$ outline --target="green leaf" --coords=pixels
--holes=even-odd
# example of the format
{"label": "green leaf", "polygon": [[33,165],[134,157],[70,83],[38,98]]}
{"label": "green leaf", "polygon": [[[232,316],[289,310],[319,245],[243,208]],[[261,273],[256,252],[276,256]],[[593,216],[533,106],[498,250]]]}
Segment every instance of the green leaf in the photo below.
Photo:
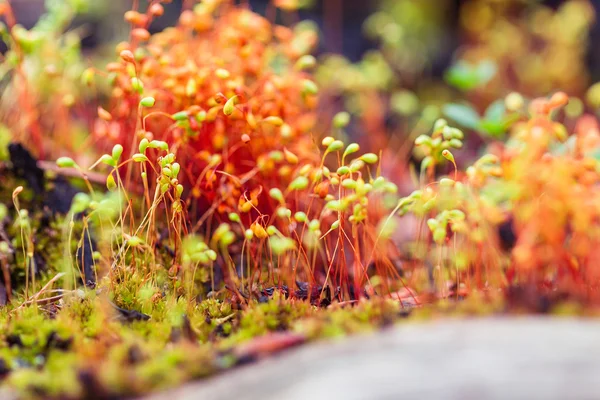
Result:
{"label": "green leaf", "polygon": [[468,91],[484,85],[488,83],[493,78],[497,71],[497,66],[492,60],[485,60],[476,65],[471,64],[461,59],[447,70],[445,76],[445,80],[451,85],[463,91]]}
{"label": "green leaf", "polygon": [[505,100],[501,99],[494,102],[487,108],[483,117],[487,120],[495,121],[499,122],[504,120],[506,110],[504,101]]}
{"label": "green leaf", "polygon": [[478,77],[479,81],[479,85],[484,85],[490,81],[493,78],[497,71],[497,66],[493,61],[489,60],[484,60],[477,65],[476,69],[476,73]]}
{"label": "green leaf", "polygon": [[480,117],[478,113],[477,113],[471,105],[451,103],[444,105],[442,111],[445,116],[453,120],[460,125],[470,129],[478,129],[480,124]]}
{"label": "green leaf", "polygon": [[479,131],[487,135],[495,138],[499,138],[503,136],[506,132],[506,125],[504,121],[482,120],[480,123],[480,127]]}
{"label": "green leaf", "polygon": [[477,75],[473,69],[471,65],[463,61],[459,61],[454,65],[447,70],[445,75],[445,79],[450,85],[455,87],[461,90],[466,91],[470,90],[476,87],[479,79]]}

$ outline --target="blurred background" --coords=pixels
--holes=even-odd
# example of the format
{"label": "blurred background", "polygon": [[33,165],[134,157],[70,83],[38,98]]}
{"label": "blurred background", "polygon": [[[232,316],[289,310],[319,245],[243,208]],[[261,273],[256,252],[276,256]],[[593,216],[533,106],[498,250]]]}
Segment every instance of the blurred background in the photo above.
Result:
{"label": "blurred background", "polygon": [[[405,59],[418,59],[421,63],[413,65],[413,69],[424,68],[425,62],[433,76],[441,76],[452,60],[453,55],[469,30],[483,30],[493,17],[488,8],[502,9],[500,19],[493,21],[494,25],[505,23],[502,19],[517,20],[533,12],[545,15],[570,3],[588,3],[595,15],[600,8],[600,0],[578,1],[564,0],[351,0],[304,0],[305,5],[299,13],[301,19],[307,18],[316,22],[321,29],[322,37],[321,51],[340,53],[355,63],[370,50],[377,49],[380,45],[379,38],[402,47]],[[84,47],[91,49],[126,37],[128,28],[122,18],[123,12],[131,8],[133,0],[96,0],[91,4],[92,10],[76,19],[74,25],[85,23],[88,29],[83,41]],[[26,28],[32,28],[44,11],[46,0],[12,0],[17,18]],[[154,32],[174,24],[186,0],[173,0],[171,5],[167,7],[167,13],[153,25]],[[386,14],[397,24],[395,28],[388,27],[387,37],[378,38],[366,23],[382,16],[376,12]],[[600,54],[591,50],[585,58],[594,79],[600,79]],[[265,15],[271,0],[249,0],[252,9]],[[588,33],[591,43],[597,43],[600,38],[600,29],[593,25]],[[467,21],[471,15],[482,18]],[[555,31],[557,37],[561,31]]]}
{"label": "blurred background", "polygon": [[[600,0],[266,0],[240,0],[262,15],[288,26],[306,19],[312,22],[321,39],[317,54],[321,61],[315,75],[321,91],[322,109],[330,116],[340,110],[347,110],[355,117],[347,133],[362,145],[375,149],[385,148],[388,172],[401,177],[407,169],[395,171],[395,164],[403,164],[411,156],[413,138],[428,129],[436,118],[443,116],[476,134],[467,142],[474,152],[464,152],[458,164],[468,162],[488,139],[500,139],[506,132],[506,112],[503,99],[513,91],[528,99],[561,90],[567,92],[572,99],[565,113],[574,119],[584,112],[600,108],[600,61],[600,30],[596,21]],[[127,38],[130,27],[123,19],[123,13],[138,4],[142,10],[147,6],[147,1],[73,0],[11,0],[19,22],[28,28],[37,23],[45,8],[63,2],[73,3],[82,10],[71,23],[70,28],[78,31],[87,61],[96,65],[104,65],[115,57],[115,43]],[[175,24],[183,8],[193,8],[194,0],[174,0],[165,6],[165,15],[153,22],[150,31],[155,32]]]}

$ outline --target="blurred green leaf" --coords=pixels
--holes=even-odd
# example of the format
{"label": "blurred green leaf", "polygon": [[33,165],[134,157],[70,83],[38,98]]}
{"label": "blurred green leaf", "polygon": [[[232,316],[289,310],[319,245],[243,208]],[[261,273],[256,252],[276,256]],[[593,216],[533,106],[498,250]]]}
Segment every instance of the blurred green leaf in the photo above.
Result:
{"label": "blurred green leaf", "polygon": [[451,85],[461,90],[466,91],[470,90],[476,87],[478,82],[478,77],[474,72],[471,66],[465,62],[460,61],[446,71],[445,80]]}
{"label": "blurred green leaf", "polygon": [[486,110],[484,116],[486,120],[496,121],[500,121],[504,120],[505,115],[506,111],[504,99],[500,99],[492,103]]}
{"label": "blurred green leaf", "polygon": [[479,79],[479,85],[484,85],[490,81],[493,78],[497,71],[497,66],[493,61],[489,60],[485,60],[481,62],[476,66],[476,73]]}
{"label": "blurred green leaf", "polygon": [[488,60],[483,61],[476,65],[471,64],[461,59],[447,70],[445,76],[447,83],[463,91],[468,91],[487,84],[493,77],[496,74],[497,68],[496,64],[492,61]]}
{"label": "blurred green leaf", "polygon": [[482,120],[480,124],[480,132],[495,138],[499,138],[503,136],[506,132],[507,127],[505,121],[486,120]]}
{"label": "blurred green leaf", "polygon": [[480,125],[480,117],[476,110],[470,105],[452,103],[444,105],[442,111],[445,116],[453,120],[464,127],[471,129],[477,130]]}

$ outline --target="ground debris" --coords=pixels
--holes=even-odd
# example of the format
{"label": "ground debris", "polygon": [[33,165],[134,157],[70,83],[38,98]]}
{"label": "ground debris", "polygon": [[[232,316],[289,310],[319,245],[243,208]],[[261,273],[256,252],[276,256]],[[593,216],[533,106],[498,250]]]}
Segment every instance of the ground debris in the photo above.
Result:
{"label": "ground debris", "polygon": [[124,322],[142,321],[146,321],[150,319],[150,316],[141,312],[134,310],[129,310],[119,307],[110,301],[111,306],[117,311],[117,318]]}
{"label": "ground debris", "polygon": [[244,364],[258,360],[262,358],[285,350],[297,346],[306,342],[307,338],[303,335],[290,332],[274,332],[263,336],[255,338],[235,348],[232,352],[236,359],[237,364]]}

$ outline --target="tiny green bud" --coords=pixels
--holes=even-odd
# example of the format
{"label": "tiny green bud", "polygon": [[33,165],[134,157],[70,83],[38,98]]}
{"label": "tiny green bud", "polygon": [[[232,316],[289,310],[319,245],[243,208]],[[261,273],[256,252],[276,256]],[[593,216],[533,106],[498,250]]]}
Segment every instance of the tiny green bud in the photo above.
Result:
{"label": "tiny green bud", "polygon": [[303,190],[307,188],[309,183],[309,181],[307,177],[303,176],[299,176],[296,178],[290,183],[289,188],[291,190]]}
{"label": "tiny green bud", "polygon": [[499,163],[499,157],[493,154],[485,154],[475,163],[478,164],[494,164]]}
{"label": "tiny green bud", "polygon": [[440,131],[445,128],[448,124],[446,120],[444,119],[439,119],[435,122],[434,127],[434,131]]}
{"label": "tiny green bud", "polygon": [[351,143],[351,144],[347,146],[346,150],[344,151],[343,156],[344,158],[348,155],[352,154],[356,152],[360,149],[360,146],[356,143]]}
{"label": "tiny green bud", "polygon": [[171,165],[172,175],[173,177],[177,177],[179,175],[180,169],[180,164],[176,162]]}
{"label": "tiny green bud", "polygon": [[442,152],[442,156],[448,160],[452,162],[454,162],[454,157],[452,153],[448,150],[443,150]]}
{"label": "tiny green bud", "polygon": [[114,191],[117,187],[116,181],[115,180],[113,176],[113,174],[109,174],[106,179],[106,185],[108,190],[110,191]]}
{"label": "tiny green bud", "polygon": [[132,76],[131,81],[132,88],[140,94],[142,94],[144,90],[144,86],[142,81],[138,78],[137,77],[133,77]]}
{"label": "tiny green bud", "polygon": [[314,232],[315,231],[319,229],[320,229],[320,221],[316,219],[314,219],[309,222],[309,230]]}
{"label": "tiny green bud", "polygon": [[207,249],[205,253],[211,261],[215,261],[217,258],[217,254],[214,250],[210,249]]}
{"label": "tiny green bud", "polygon": [[296,212],[294,215],[294,219],[298,222],[302,223],[306,221],[307,219],[307,215],[303,212]]}
{"label": "tiny green bud", "polygon": [[171,115],[172,118],[177,121],[184,121],[188,120],[189,116],[187,112],[185,111],[181,111]]}
{"label": "tiny green bud", "polygon": [[342,186],[343,187],[347,189],[354,189],[357,187],[357,183],[355,180],[351,179],[344,179],[341,184]]}
{"label": "tiny green bud", "polygon": [[437,227],[433,232],[433,238],[436,243],[441,244],[445,241],[446,237],[446,229],[442,227]]}
{"label": "tiny green bud", "polygon": [[185,92],[188,97],[194,97],[197,92],[197,83],[195,79],[188,79],[186,86]]}
{"label": "tiny green bud", "polygon": [[444,126],[443,130],[442,128],[442,133],[443,137],[445,140],[449,140],[453,138],[453,128],[452,128],[448,126]]}
{"label": "tiny green bud", "polygon": [[308,69],[313,68],[316,66],[316,60],[314,56],[310,55],[305,55],[301,57],[300,57],[295,64],[294,68],[299,71]]}
{"label": "tiny green bud", "polygon": [[415,199],[413,200],[420,199],[421,199],[423,194],[422,190],[414,190],[409,196],[410,199]]}
{"label": "tiny green bud", "polygon": [[270,197],[277,201],[281,203],[284,203],[284,198],[283,194],[280,189],[276,188],[272,188],[269,192]]}
{"label": "tiny green bud", "polygon": [[443,187],[450,187],[454,186],[455,182],[454,180],[447,178],[441,178],[439,184]]}
{"label": "tiny green bud", "polygon": [[326,152],[328,153],[337,151],[341,150],[344,146],[344,144],[342,141],[338,140],[334,140],[327,148]]}
{"label": "tiny green bud", "polygon": [[206,119],[207,115],[206,111],[203,110],[199,112],[195,115],[196,120],[199,122],[204,122]]}
{"label": "tiny green bud", "polygon": [[435,229],[437,229],[439,225],[439,221],[438,220],[434,218],[431,218],[427,220],[427,225],[431,232],[435,231]]}
{"label": "tiny green bud", "polygon": [[232,244],[235,240],[235,234],[231,231],[226,231],[221,238],[220,243],[224,246],[228,246]]}
{"label": "tiny green bud", "polygon": [[139,152],[141,153],[145,153],[145,152],[148,147],[150,142],[149,142],[147,138],[144,138],[140,141],[139,146]]}
{"label": "tiny green bud", "polygon": [[136,236],[131,236],[127,241],[128,244],[133,247],[136,247],[142,244],[143,242],[144,241],[140,238]]}
{"label": "tiny green bud", "polygon": [[149,143],[148,147],[153,148],[159,149],[161,150],[168,151],[168,145],[166,142],[157,140],[153,140]]}
{"label": "tiny green bud", "polygon": [[460,129],[456,128],[452,128],[452,138],[461,140],[464,138],[464,134]]}
{"label": "tiny green bud", "polygon": [[137,153],[133,155],[132,158],[135,162],[142,162],[149,161],[148,157],[143,154],[139,153]]}
{"label": "tiny green bud", "polygon": [[112,159],[116,162],[114,163],[118,163],[123,151],[123,146],[119,144],[117,144],[113,147],[112,152]]}
{"label": "tiny green bud", "polygon": [[227,79],[230,77],[230,73],[228,70],[221,68],[220,68],[215,71],[215,75],[219,78],[222,79]]}
{"label": "tiny green bud", "polygon": [[326,147],[330,146],[334,141],[335,139],[332,137],[329,136],[324,138],[323,137],[322,144],[325,148]]}
{"label": "tiny green bud", "polygon": [[339,176],[342,176],[347,174],[350,173],[350,168],[346,166],[341,166],[343,167],[339,167],[336,172]]}
{"label": "tiny green bud", "polygon": [[305,95],[314,95],[318,94],[319,89],[315,82],[311,80],[306,79],[302,81],[302,94]]}
{"label": "tiny green bud", "polygon": [[353,172],[357,172],[363,168],[364,168],[365,164],[365,162],[359,159],[352,161],[349,168]]}
{"label": "tiny green bud", "polygon": [[464,221],[466,217],[464,213],[460,210],[455,210],[450,210],[448,213],[449,219],[455,221]]}
{"label": "tiny green bud", "polygon": [[111,156],[107,154],[105,154],[100,157],[99,162],[110,166],[114,168],[115,167],[117,166],[117,161]]}
{"label": "tiny green bud", "polygon": [[348,126],[351,118],[349,113],[347,112],[339,112],[334,116],[333,121],[333,126],[338,129],[342,129]]}
{"label": "tiny green bud", "polygon": [[430,212],[428,211],[432,210],[436,203],[436,198],[433,198],[424,203],[423,206],[423,210],[426,212]]}
{"label": "tiny green bud", "polygon": [[274,150],[276,151],[271,151],[269,154],[269,158],[274,161],[278,162],[282,162],[284,159],[284,153],[278,150]]}
{"label": "tiny green bud", "polygon": [[291,216],[291,210],[287,209],[289,208],[282,207],[278,207],[276,211],[276,213],[278,217],[283,219],[288,218],[288,220]]}
{"label": "tiny green bud", "polygon": [[229,220],[233,222],[240,223],[240,218],[238,214],[232,212],[228,214],[228,216]]}
{"label": "tiny green bud", "polygon": [[283,254],[288,251],[292,251],[296,249],[296,244],[292,239],[285,237],[272,236],[269,240],[269,245],[272,251],[277,255]]}
{"label": "tiny green bud", "polygon": [[140,105],[144,107],[153,107],[155,104],[155,99],[152,97],[145,97],[140,101]]}
{"label": "tiny green bud", "polygon": [[423,171],[430,167],[433,164],[434,160],[431,156],[428,156],[424,158],[421,163],[421,170]]}
{"label": "tiny green bud", "polygon": [[359,158],[359,159],[363,161],[368,164],[373,164],[377,163],[378,159],[378,157],[376,154],[372,153],[367,153],[363,155]]}
{"label": "tiny green bud", "polygon": [[284,124],[283,119],[277,116],[270,116],[262,120],[262,122],[278,127],[280,127]]}
{"label": "tiny green bud", "polygon": [[385,191],[389,193],[397,193],[398,191],[398,186],[392,182],[386,182],[383,188],[384,188]]}
{"label": "tiny green bud", "polygon": [[238,101],[238,96],[236,95],[228,99],[223,108],[223,113],[227,116],[228,116],[232,115],[235,109],[235,107]]}
{"label": "tiny green bud", "polygon": [[463,144],[461,140],[457,139],[451,139],[449,142],[450,146],[453,148],[459,149],[463,147]]}
{"label": "tiny green bud", "polygon": [[421,135],[415,139],[415,145],[418,146],[425,145],[429,147],[431,147],[432,143],[432,141],[430,137],[426,135]]}
{"label": "tiny green bud", "polygon": [[63,168],[75,168],[76,166],[76,164],[72,158],[66,157],[61,157],[57,159],[56,163],[58,167]]}
{"label": "tiny green bud", "polygon": [[342,205],[341,201],[337,200],[331,200],[326,203],[326,208],[327,208],[334,211],[343,211],[344,209],[343,205]]}
{"label": "tiny green bud", "polygon": [[83,72],[81,76],[81,82],[85,85],[90,87],[93,83],[95,74],[93,69],[92,68],[88,68],[83,71]]}

